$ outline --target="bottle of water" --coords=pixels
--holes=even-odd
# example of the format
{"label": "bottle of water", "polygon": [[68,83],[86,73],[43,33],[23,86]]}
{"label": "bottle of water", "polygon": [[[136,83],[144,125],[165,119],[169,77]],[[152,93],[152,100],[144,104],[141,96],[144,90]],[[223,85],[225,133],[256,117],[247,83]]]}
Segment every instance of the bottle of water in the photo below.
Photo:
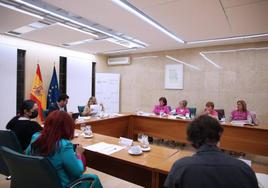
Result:
{"label": "bottle of water", "polygon": [[248,123],[251,124],[252,124],[252,119],[251,114],[248,114],[247,119]]}

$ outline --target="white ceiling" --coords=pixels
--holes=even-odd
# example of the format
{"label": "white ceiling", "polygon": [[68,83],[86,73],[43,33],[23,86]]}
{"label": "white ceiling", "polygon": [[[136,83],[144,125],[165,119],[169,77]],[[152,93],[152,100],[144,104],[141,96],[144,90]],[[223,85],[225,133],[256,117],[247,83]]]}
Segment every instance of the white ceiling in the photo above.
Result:
{"label": "white ceiling", "polygon": [[[127,0],[135,7],[167,29],[175,34],[183,40],[188,42],[195,41],[257,34],[264,33],[268,33],[268,0]],[[125,34],[148,44],[148,47],[133,52],[144,52],[177,49],[201,46],[236,43],[267,40],[267,37],[257,39],[253,39],[207,43],[192,45],[179,43],[161,32],[138,17],[130,13],[110,0],[78,0],[74,1],[70,0],[61,1],[57,0],[44,0],[42,1],[65,10],[72,14],[80,16],[92,22],[94,22],[118,32]],[[56,45],[91,38],[93,36],[86,36],[86,34],[54,25],[22,35],[23,38]],[[69,48],[80,51],[92,53],[100,53],[108,51],[121,50],[127,49],[123,46],[106,41],[95,41],[84,44],[69,47]],[[7,11],[0,7],[0,16],[3,17],[9,16],[10,22],[0,20],[1,25],[0,28],[1,33],[17,28],[25,21],[17,15],[12,15]],[[15,20],[21,24],[12,23],[12,20]],[[66,35],[61,35],[63,29]],[[10,25],[14,27],[7,27]]]}
{"label": "white ceiling", "polygon": [[23,39],[32,40],[48,44],[57,45],[61,45],[65,43],[69,43],[94,38],[94,36],[68,28],[63,25],[59,24],[55,23],[57,24],[50,25],[46,27],[36,30],[26,33],[21,35]]}
{"label": "white ceiling", "polygon": [[0,33],[2,33],[13,30],[37,21],[41,20],[42,19],[24,13],[1,6],[0,7]]}
{"label": "white ceiling", "polygon": [[82,44],[78,45],[76,45],[69,48],[75,50],[76,50],[88,53],[94,53],[103,52],[119,50],[128,49],[125,47],[123,47],[120,45],[115,44],[105,40],[98,40],[100,41],[95,41]]}

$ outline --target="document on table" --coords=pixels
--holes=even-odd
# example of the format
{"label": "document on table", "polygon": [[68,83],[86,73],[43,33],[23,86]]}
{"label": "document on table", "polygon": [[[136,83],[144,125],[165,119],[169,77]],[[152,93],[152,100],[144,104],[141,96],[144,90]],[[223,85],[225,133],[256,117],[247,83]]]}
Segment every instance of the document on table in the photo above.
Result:
{"label": "document on table", "polygon": [[268,175],[266,174],[260,173],[256,173],[256,175],[258,182],[260,188],[268,188]]}
{"label": "document on table", "polygon": [[97,152],[108,155],[112,155],[111,154],[121,150],[125,148],[125,147],[117,145],[104,143],[105,142],[102,142],[95,144],[84,147],[85,149]]}

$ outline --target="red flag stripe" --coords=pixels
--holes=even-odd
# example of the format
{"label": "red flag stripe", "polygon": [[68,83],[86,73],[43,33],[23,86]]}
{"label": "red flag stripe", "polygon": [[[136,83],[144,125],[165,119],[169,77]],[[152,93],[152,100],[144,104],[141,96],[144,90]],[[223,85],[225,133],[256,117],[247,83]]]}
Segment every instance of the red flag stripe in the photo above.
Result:
{"label": "red flag stripe", "polygon": [[30,94],[30,99],[34,100],[37,104],[38,106],[38,115],[40,118],[41,122],[45,121],[44,120],[43,113],[43,111],[41,103],[34,95]]}

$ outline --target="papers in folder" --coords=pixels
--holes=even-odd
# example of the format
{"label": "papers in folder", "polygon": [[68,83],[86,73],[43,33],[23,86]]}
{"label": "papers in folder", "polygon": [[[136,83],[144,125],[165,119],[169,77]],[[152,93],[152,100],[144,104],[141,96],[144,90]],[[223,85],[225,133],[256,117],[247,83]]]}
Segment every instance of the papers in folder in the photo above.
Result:
{"label": "papers in folder", "polygon": [[123,147],[118,145],[103,143],[105,142],[101,142],[96,144],[95,144],[84,147],[86,149],[92,151],[97,152],[108,155],[112,155],[111,154],[121,150],[125,148]]}

